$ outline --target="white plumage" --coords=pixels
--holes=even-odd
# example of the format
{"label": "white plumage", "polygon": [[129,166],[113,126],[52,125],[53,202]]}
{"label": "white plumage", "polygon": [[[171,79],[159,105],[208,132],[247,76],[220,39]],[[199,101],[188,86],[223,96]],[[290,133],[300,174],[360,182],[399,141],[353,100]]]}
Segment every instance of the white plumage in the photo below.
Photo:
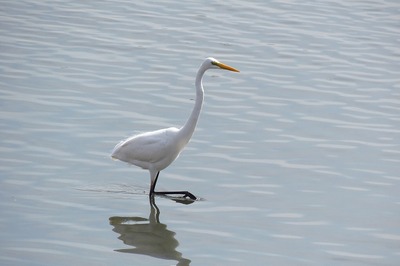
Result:
{"label": "white plumage", "polygon": [[176,159],[186,143],[182,142],[179,145],[179,140],[177,136],[179,129],[174,127],[144,133],[130,137],[116,145],[112,153],[112,158],[120,160],[140,167],[144,169],[149,169],[153,168],[159,171],[164,169]]}
{"label": "white plumage", "polygon": [[204,92],[202,84],[202,79],[206,70],[211,69],[222,69],[239,72],[239,70],[224,64],[213,58],[207,58],[202,64],[198,70],[195,83],[196,91],[196,98],[194,107],[185,125],[178,129],[174,127],[148,132],[133,136],[117,144],[112,152],[111,157],[149,170],[151,179],[150,196],[153,194],[181,194],[192,199],[197,199],[194,195],[187,191],[179,191],[157,192],[154,191],[159,174],[159,172],[167,167],[177,158],[192,136],[196,126],[201,110],[204,97]]}

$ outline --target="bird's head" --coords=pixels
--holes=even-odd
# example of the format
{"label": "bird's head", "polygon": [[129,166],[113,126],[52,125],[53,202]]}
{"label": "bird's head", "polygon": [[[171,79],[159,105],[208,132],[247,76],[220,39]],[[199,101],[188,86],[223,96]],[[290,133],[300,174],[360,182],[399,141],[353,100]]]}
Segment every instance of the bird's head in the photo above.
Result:
{"label": "bird's head", "polygon": [[205,65],[206,69],[222,69],[236,72],[240,72],[240,71],[232,67],[220,62],[214,58],[210,57],[207,57],[203,64],[204,67]]}

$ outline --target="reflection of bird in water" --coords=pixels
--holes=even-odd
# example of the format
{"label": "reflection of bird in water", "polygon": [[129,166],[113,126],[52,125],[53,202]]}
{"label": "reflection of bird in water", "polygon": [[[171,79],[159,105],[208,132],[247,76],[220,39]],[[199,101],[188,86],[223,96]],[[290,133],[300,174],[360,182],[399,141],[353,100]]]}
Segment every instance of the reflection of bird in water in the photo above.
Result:
{"label": "reflection of bird in water", "polygon": [[176,250],[179,244],[179,242],[174,238],[176,233],[167,229],[167,225],[160,223],[159,218],[160,212],[154,201],[154,197],[150,197],[150,203],[151,211],[148,219],[141,217],[109,217],[110,223],[113,227],[113,231],[120,234],[119,239],[123,241],[124,244],[135,247],[133,248],[119,249],[115,251],[127,253],[148,255],[149,256],[166,260],[174,260],[178,261],[178,265],[189,265],[191,261],[189,259],[183,258],[181,253]]}
{"label": "reflection of bird in water", "polygon": [[151,180],[150,191],[149,195],[156,194],[181,194],[196,201],[196,197],[188,191],[172,191],[156,192],[155,188],[159,175],[160,171],[169,166],[179,155],[191,138],[196,127],[202,106],[204,97],[204,90],[202,84],[202,79],[205,72],[209,69],[223,69],[231,71],[239,72],[238,70],[222,63],[213,58],[207,58],[202,64],[198,70],[195,82],[196,90],[196,98],[194,107],[185,125],[178,129],[173,127],[150,132],[143,133],[129,138],[116,145],[112,153],[111,157],[149,170]]}

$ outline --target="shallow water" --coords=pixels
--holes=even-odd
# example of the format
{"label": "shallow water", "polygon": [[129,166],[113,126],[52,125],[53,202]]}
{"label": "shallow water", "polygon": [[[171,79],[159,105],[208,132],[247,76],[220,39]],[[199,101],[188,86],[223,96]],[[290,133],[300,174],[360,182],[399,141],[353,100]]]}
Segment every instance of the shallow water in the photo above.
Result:
{"label": "shallow water", "polygon": [[[1,212],[0,265],[255,265],[373,265],[397,265],[400,260],[399,194],[400,172],[400,82],[399,3],[395,1],[237,1],[208,3],[203,1],[134,3],[130,1],[86,2],[77,1],[28,1],[3,2],[0,9],[0,124],[0,156]],[[158,189],[187,189],[203,199],[192,204],[180,204],[170,199],[157,197],[152,205],[148,198],[149,172],[109,159],[109,153],[117,142],[129,135],[184,123],[194,103],[194,76],[200,63],[208,55],[240,69],[241,73],[209,71],[204,80],[206,95],[202,115],[192,140],[178,159],[160,175]]]}

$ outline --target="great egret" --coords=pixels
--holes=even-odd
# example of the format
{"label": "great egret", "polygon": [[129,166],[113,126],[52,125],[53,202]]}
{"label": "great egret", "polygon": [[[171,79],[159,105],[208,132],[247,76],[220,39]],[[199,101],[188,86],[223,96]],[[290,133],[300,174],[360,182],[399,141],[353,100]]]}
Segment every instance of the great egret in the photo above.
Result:
{"label": "great egret", "polygon": [[209,69],[222,69],[236,72],[240,71],[223,63],[209,56],[201,65],[197,73],[195,82],[196,92],[196,97],[194,107],[186,123],[180,129],[172,127],[144,133],[130,137],[117,144],[112,152],[111,157],[149,170],[151,182],[149,196],[156,194],[181,194],[196,201],[196,197],[188,191],[170,191],[156,192],[155,188],[159,175],[160,171],[169,166],[179,155],[191,138],[195,129],[202,107],[204,96],[204,90],[202,84],[202,79],[205,72]]}

